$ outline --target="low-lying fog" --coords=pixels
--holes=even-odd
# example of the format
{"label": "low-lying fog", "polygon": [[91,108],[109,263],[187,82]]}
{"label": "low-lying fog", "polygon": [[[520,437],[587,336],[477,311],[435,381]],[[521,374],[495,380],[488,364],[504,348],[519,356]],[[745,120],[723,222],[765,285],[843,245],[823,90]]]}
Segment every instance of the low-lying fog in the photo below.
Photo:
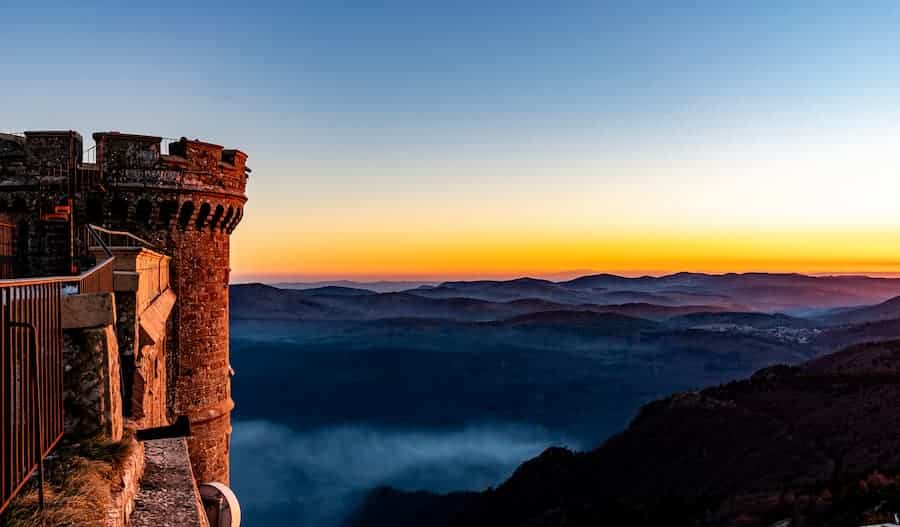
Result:
{"label": "low-lying fog", "polygon": [[405,430],[359,426],[328,427],[304,432],[296,432],[285,426],[263,420],[235,421],[232,439],[232,481],[248,520],[254,525],[268,525],[284,521],[285,525],[335,527],[360,502],[368,491],[379,485],[390,485],[407,490],[423,489],[439,492],[459,490],[479,490],[503,482],[522,461],[538,454],[549,445],[581,446],[568,439],[556,436],[541,428],[510,425],[481,425],[452,430]]}

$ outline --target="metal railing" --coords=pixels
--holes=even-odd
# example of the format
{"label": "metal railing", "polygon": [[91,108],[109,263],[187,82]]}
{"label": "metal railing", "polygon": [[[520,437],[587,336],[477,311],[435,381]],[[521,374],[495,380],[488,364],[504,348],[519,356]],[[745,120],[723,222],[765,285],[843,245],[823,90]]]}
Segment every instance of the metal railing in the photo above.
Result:
{"label": "metal railing", "polygon": [[110,257],[90,270],[77,276],[0,280],[0,514],[36,471],[40,477],[39,501],[43,507],[43,460],[61,439],[64,428],[63,401],[63,337],[61,317],[62,295],[70,293],[112,291],[112,274],[114,258]]}
{"label": "metal railing", "polygon": [[14,250],[13,243],[15,227],[12,224],[0,221],[0,279],[12,278],[14,270]]}
{"label": "metal railing", "polygon": [[169,151],[171,144],[180,142],[182,140],[179,138],[161,137],[160,151],[162,155],[169,155]]}
{"label": "metal railing", "polygon": [[[95,145],[83,149],[82,156],[82,163],[91,164],[97,164],[97,146]],[[169,155],[169,149],[171,144],[180,142],[181,138],[161,137],[160,146],[160,155]],[[12,135],[22,135],[20,134],[9,134]]]}
{"label": "metal railing", "polygon": [[87,225],[86,227],[90,235],[89,248],[96,248],[103,247],[109,254],[109,248],[114,247],[140,247],[154,250],[158,250],[152,243],[129,232],[125,231],[110,230],[96,225]]}
{"label": "metal railing", "polygon": [[92,293],[111,292],[114,290],[113,279],[113,265],[114,257],[110,257],[83,274],[79,275],[77,283],[77,289],[78,293]]}
{"label": "metal railing", "polygon": [[82,164],[96,164],[96,155],[97,149],[95,145],[87,149],[83,150],[82,157]]}
{"label": "metal railing", "polygon": [[24,280],[16,285],[9,284],[0,286],[0,301],[3,305],[0,320],[0,416],[0,510],[4,509],[37,469],[43,482],[43,459],[61,438],[63,431],[63,380],[62,337],[60,309],[61,290],[60,283],[38,280]]}
{"label": "metal railing", "polygon": [[127,249],[138,248],[147,249],[157,254],[155,259],[151,257],[143,259],[135,270],[139,274],[140,284],[137,301],[139,312],[146,308],[162,293],[169,288],[170,270],[170,258],[150,242],[129,232],[112,230],[93,225],[87,225],[86,230],[89,237],[88,249],[93,250],[103,248],[108,256],[112,256],[115,249]]}

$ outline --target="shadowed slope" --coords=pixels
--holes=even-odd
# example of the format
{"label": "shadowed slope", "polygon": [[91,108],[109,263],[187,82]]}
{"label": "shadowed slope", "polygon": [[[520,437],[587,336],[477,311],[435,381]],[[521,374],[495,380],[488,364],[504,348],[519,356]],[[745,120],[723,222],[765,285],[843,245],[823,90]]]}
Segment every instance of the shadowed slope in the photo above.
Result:
{"label": "shadowed slope", "polygon": [[800,525],[839,525],[871,505],[870,486],[857,484],[875,471],[889,475],[900,473],[900,356],[900,341],[862,345],[794,367],[778,366],[759,371],[749,379],[701,391],[678,394],[645,406],[627,429],[588,454],[553,448],[521,466],[508,481],[471,499],[462,512],[447,518],[448,525],[489,526],[637,524],[696,525],[766,525],[783,518],[798,517]]}

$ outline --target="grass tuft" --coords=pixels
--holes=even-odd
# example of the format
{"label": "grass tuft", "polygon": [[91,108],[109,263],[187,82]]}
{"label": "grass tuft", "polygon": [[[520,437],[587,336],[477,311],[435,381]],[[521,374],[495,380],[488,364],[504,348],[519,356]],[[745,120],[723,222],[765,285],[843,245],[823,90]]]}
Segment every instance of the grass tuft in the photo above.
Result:
{"label": "grass tuft", "polygon": [[128,436],[121,441],[112,441],[95,439],[60,446],[53,457],[46,462],[45,508],[43,512],[38,511],[38,498],[37,477],[33,478],[19,496],[12,502],[2,518],[4,527],[68,527],[102,525],[106,523],[107,511],[112,502],[111,489],[120,485],[122,467],[137,446],[132,436]]}

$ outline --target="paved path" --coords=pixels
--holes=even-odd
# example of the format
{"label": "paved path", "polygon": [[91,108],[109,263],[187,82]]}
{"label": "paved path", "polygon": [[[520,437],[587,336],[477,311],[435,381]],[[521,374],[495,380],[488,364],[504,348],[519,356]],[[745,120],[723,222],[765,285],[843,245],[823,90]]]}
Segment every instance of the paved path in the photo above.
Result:
{"label": "paved path", "polygon": [[184,439],[164,439],[145,442],[145,470],[140,489],[135,501],[135,507],[129,527],[206,527],[207,523],[199,508],[186,445]]}

